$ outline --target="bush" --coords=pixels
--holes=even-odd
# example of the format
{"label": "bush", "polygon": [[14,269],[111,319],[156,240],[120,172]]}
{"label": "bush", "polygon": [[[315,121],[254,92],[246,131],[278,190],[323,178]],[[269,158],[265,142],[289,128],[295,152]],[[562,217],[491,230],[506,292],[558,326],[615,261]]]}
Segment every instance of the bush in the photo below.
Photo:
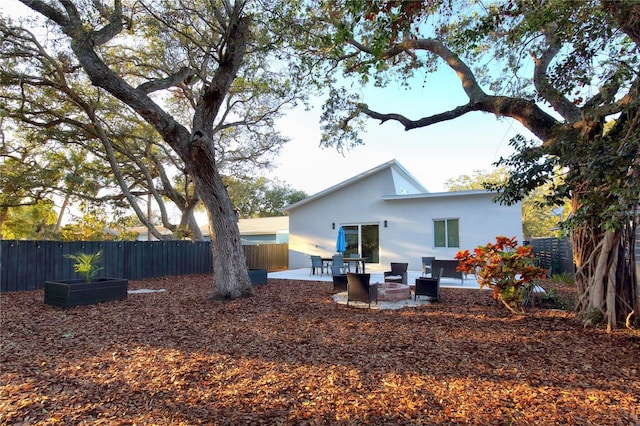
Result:
{"label": "bush", "polygon": [[515,313],[514,307],[521,306],[529,283],[538,278],[544,278],[546,272],[541,268],[534,265],[534,259],[531,246],[518,246],[516,238],[509,238],[502,236],[497,236],[495,244],[489,243],[485,246],[479,246],[475,248],[473,254],[466,250],[458,252],[455,257],[459,262],[458,271],[476,274],[480,287],[488,286],[493,289],[494,299],[501,301],[508,309]]}
{"label": "bush", "polygon": [[563,299],[556,289],[553,288],[543,293],[535,293],[535,306],[548,309],[559,309],[566,310],[569,306],[569,302]]}

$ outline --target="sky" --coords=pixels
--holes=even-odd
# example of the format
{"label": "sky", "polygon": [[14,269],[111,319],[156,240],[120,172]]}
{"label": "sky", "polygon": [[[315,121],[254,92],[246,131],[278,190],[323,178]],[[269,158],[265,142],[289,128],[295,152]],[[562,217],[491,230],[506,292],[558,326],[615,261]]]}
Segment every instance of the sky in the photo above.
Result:
{"label": "sky", "polygon": [[[445,181],[465,175],[471,175],[476,170],[491,171],[499,158],[511,155],[513,151],[508,141],[519,133],[529,138],[533,135],[515,120],[506,118],[498,119],[492,114],[474,112],[453,120],[406,132],[398,122],[387,122],[381,125],[377,120],[368,119],[365,132],[360,134],[365,144],[342,154],[333,149],[319,147],[321,134],[320,125],[321,106],[324,99],[319,98],[316,107],[310,111],[298,108],[290,112],[278,122],[279,129],[292,140],[285,145],[268,176],[277,178],[310,195],[316,193],[393,159],[397,160],[401,165],[431,192],[445,192]],[[467,103],[467,99],[455,74],[448,69],[443,69],[435,75],[429,76],[424,87],[421,79],[408,90],[395,85],[385,88],[368,88],[361,92],[364,101],[372,110],[401,113],[412,119],[418,119],[435,113],[439,113]]]}
{"label": "sky", "polygon": [[[323,190],[388,161],[395,159],[424,186],[431,192],[445,191],[445,181],[470,174],[477,170],[490,171],[501,156],[508,156],[513,152],[508,141],[519,132],[530,138],[532,134],[513,119],[497,119],[494,115],[475,112],[454,120],[407,132],[397,122],[390,122],[380,125],[377,121],[369,119],[364,133],[360,135],[365,144],[342,154],[331,148],[319,148],[321,134],[320,125],[321,106],[325,99],[321,97],[314,99],[314,108],[308,111],[301,107],[290,111],[276,123],[281,132],[290,139],[272,164],[272,170],[265,173],[267,177],[281,181],[310,195]],[[459,81],[453,72],[445,67],[435,75],[417,76],[408,90],[393,83],[385,89],[369,87],[363,90],[356,88],[370,108],[382,112],[392,112],[401,113],[413,119],[448,110],[468,102]],[[0,11],[14,15],[28,9],[16,0],[1,0]]]}

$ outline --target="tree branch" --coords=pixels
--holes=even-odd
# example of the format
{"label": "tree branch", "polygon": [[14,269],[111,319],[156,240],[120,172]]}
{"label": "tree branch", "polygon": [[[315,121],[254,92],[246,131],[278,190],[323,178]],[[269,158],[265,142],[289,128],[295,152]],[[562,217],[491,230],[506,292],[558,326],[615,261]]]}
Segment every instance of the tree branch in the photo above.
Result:
{"label": "tree branch", "polygon": [[[469,103],[455,108],[449,111],[415,120],[411,120],[399,114],[383,114],[369,109],[367,105],[361,104],[357,105],[361,112],[368,116],[382,121],[395,120],[404,125],[406,130],[428,126],[432,124],[454,119],[472,111],[480,111],[513,118],[520,122],[542,140],[546,140],[552,137],[552,129],[557,123],[556,119],[544,111],[533,102],[524,99],[501,96],[491,96],[485,93],[478,83],[472,70],[454,53],[441,42],[434,39],[418,39],[416,40],[404,40],[383,52],[382,58],[388,59],[405,52],[416,50],[422,50],[429,51],[443,60],[456,74],[460,80],[462,87],[469,99]],[[371,53],[370,49],[351,39],[350,44],[366,53]]]}
{"label": "tree branch", "polygon": [[184,82],[197,74],[196,71],[187,67],[182,67],[178,72],[167,77],[163,79],[159,79],[151,81],[146,82],[138,86],[136,89],[147,94],[155,91],[162,90],[172,87]]}
{"label": "tree branch", "polygon": [[404,126],[405,131],[423,127],[457,118],[469,112],[478,110],[470,104],[458,107],[452,110],[416,120],[412,120],[400,114],[392,113],[380,113],[372,110],[365,104],[358,104],[357,106],[360,111],[366,115],[374,119],[380,120],[380,125],[390,120],[393,120],[398,122]]}
{"label": "tree branch", "polygon": [[553,108],[565,118],[569,122],[576,122],[581,120],[581,113],[579,108],[560,93],[550,84],[547,75],[547,71],[550,64],[560,51],[560,47],[553,35],[555,29],[551,25],[550,28],[544,28],[542,31],[549,45],[548,47],[539,58],[533,56],[534,64],[534,68],[533,79],[536,89],[541,96],[550,103]]}

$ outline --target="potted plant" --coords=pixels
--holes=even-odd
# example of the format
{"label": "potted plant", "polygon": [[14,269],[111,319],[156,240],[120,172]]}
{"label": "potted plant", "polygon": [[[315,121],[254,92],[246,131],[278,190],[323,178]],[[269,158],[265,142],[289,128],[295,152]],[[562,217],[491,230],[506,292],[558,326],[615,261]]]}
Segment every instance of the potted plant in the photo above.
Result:
{"label": "potted plant", "polygon": [[44,289],[44,302],[48,304],[66,309],[81,305],[87,305],[115,300],[124,300],[128,297],[128,279],[96,277],[97,273],[104,268],[99,267],[102,256],[102,251],[95,253],[78,253],[74,255],[67,255],[67,257],[75,261],[74,266],[74,271],[82,276],[82,279],[46,281]]}
{"label": "potted plant", "polygon": [[87,283],[92,282],[99,271],[103,269],[99,265],[102,255],[102,251],[98,251],[97,253],[84,253],[80,252],[75,255],[68,254],[70,255],[65,256],[77,262],[74,265],[74,271],[82,276]]}

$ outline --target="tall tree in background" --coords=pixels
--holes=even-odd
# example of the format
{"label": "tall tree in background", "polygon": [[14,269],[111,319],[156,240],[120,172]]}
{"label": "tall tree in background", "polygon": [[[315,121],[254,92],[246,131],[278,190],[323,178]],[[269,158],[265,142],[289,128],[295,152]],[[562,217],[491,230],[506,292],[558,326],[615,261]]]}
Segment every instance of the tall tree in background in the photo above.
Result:
{"label": "tall tree in background", "polygon": [[270,181],[263,177],[243,179],[233,177],[229,177],[224,179],[226,185],[232,201],[241,218],[254,218],[280,216],[283,214],[282,210],[287,206],[303,199],[308,196],[305,192],[293,189],[290,185],[285,184],[277,180]]}
{"label": "tall tree in background", "polygon": [[[538,237],[561,236],[560,224],[568,215],[571,208],[567,199],[566,204],[552,210],[546,201],[547,197],[552,193],[551,184],[547,183],[530,191],[522,200],[522,222],[524,239]],[[476,190],[499,187],[508,182],[510,173],[506,168],[502,167],[491,171],[483,171],[477,170],[471,175],[463,175],[453,179],[449,179],[444,183],[446,191],[455,191]]]}
{"label": "tall tree in background", "polygon": [[[603,1],[592,0],[578,1],[555,0],[478,2],[425,0],[409,2],[400,1],[334,0],[324,2],[322,9],[308,13],[305,28],[318,28],[311,53],[323,56],[331,71],[341,64],[345,74],[381,87],[398,78],[406,84],[415,73],[428,73],[444,65],[456,74],[469,102],[433,115],[415,118],[366,104],[355,91],[347,91],[335,81],[323,114],[323,144],[341,147],[362,143],[357,133],[366,118],[398,122],[407,130],[417,129],[460,117],[471,112],[481,112],[517,120],[537,137],[538,141],[527,141],[521,137],[511,140],[517,153],[499,164],[513,169],[508,183],[502,187],[501,202],[511,203],[522,199],[528,192],[553,179],[554,171],[563,171],[563,184],[554,187],[554,192],[548,200],[551,204],[566,197],[572,199],[574,260],[577,266],[578,312],[581,318],[603,322],[610,328],[638,320],[638,294],[633,253],[636,213],[640,192],[639,169],[639,92],[640,3],[633,0]],[[616,118],[610,130],[604,130],[609,118]]]}
{"label": "tall tree in background", "polygon": [[[20,0],[26,5],[43,16],[67,38],[61,40],[69,43],[74,60],[69,65],[81,67],[95,86],[103,89],[150,124],[182,160],[210,217],[214,271],[214,287],[211,298],[236,298],[253,293],[247,270],[238,229],[236,213],[223,184],[218,163],[223,154],[216,150],[215,139],[228,128],[228,121],[244,119],[238,116],[222,117],[225,104],[229,102],[234,82],[244,68],[256,63],[252,58],[266,58],[275,53],[272,62],[281,73],[290,72],[278,59],[286,56],[286,38],[270,33],[266,24],[270,22],[272,10],[261,8],[262,4],[242,1],[200,0],[185,2],[178,0],[124,2],[120,0],[91,2],[64,0],[55,1]],[[185,95],[192,109],[188,124],[181,122],[184,112],[174,113],[165,104],[167,94],[177,91]],[[286,103],[300,94],[293,79],[280,88]],[[122,62],[109,62],[115,52],[130,53]],[[154,45],[152,57],[145,54],[148,43]],[[251,97],[236,101],[243,104],[251,101]],[[247,74],[247,85],[251,81]]]}

